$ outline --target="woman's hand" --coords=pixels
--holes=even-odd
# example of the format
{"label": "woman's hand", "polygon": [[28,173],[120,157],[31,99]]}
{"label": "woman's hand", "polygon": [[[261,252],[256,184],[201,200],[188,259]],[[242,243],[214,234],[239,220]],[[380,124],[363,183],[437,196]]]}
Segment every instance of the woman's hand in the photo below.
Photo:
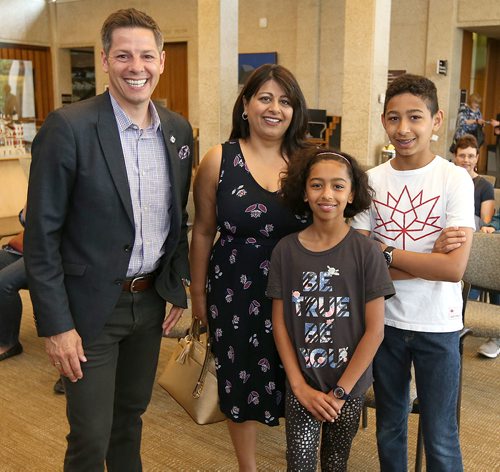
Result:
{"label": "woman's hand", "polygon": [[191,290],[191,296],[192,312],[193,316],[201,322],[203,326],[206,326],[208,321],[207,316],[206,298],[206,294],[195,295]]}

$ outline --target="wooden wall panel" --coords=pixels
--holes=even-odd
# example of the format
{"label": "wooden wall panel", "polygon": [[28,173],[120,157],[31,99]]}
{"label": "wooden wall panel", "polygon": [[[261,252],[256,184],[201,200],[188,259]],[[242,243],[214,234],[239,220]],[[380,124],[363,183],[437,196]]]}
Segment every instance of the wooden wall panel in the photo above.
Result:
{"label": "wooden wall panel", "polygon": [[167,104],[168,108],[182,115],[189,120],[188,89],[187,45],[187,42],[164,43],[164,50],[166,54],[165,69],[153,94],[151,99],[167,99]]}
{"label": "wooden wall panel", "polygon": [[34,46],[6,44],[0,44],[0,59],[27,60],[32,61],[33,65],[35,96],[35,110],[37,125],[41,125],[50,111],[54,110],[54,99],[51,57],[50,48]]}

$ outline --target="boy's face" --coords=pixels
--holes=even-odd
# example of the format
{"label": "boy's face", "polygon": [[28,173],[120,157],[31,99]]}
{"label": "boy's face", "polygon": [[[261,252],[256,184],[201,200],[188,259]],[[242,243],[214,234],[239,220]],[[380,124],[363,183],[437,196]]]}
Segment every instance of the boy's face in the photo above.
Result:
{"label": "boy's face", "polygon": [[433,117],[424,99],[410,93],[405,93],[395,96],[388,101],[386,108],[386,112],[382,116],[382,122],[388,136],[396,151],[396,157],[405,158],[417,158],[425,159],[433,156],[430,150],[430,142],[432,134],[436,132],[441,126],[443,119],[443,114],[440,109]]}

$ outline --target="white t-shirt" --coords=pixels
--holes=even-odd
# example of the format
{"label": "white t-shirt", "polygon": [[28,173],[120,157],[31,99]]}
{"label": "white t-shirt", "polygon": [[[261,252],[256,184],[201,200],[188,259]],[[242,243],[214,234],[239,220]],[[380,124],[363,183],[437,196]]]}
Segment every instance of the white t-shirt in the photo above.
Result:
{"label": "white t-shirt", "polygon": [[[368,171],[370,184],[375,191],[375,196],[370,209],[356,216],[352,222],[352,228],[371,231],[371,236],[395,248],[423,253],[430,253],[436,240],[444,228],[452,226],[475,228],[474,215],[474,190],[472,180],[465,170],[437,156],[429,164],[422,168],[406,171],[397,171],[391,166],[390,161]],[[460,283],[416,279],[394,281],[396,295],[386,301],[385,324],[401,329],[424,332],[448,332],[457,331],[463,328],[461,287]]]}

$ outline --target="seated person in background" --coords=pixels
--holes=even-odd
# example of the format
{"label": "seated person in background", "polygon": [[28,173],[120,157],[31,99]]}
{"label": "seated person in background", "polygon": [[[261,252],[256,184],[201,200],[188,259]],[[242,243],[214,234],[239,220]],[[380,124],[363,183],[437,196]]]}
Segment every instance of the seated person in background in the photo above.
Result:
{"label": "seated person in background", "polygon": [[476,138],[470,134],[465,134],[457,140],[454,156],[454,161],[455,165],[462,167],[468,172],[474,183],[474,199],[476,231],[491,232],[488,230],[481,229],[492,221],[495,209],[494,192],[493,185],[485,179],[476,173],[479,154],[479,147]]}
{"label": "seated person in background", "polygon": [[[19,294],[19,290],[27,287],[26,275],[23,258],[23,239],[24,231],[23,231],[12,238],[0,251],[0,361],[22,353],[23,348],[19,340],[20,323],[22,312],[22,302]],[[19,214],[19,221],[24,227],[25,207]]]}
{"label": "seated person in background", "polygon": [[[494,190],[492,184],[477,174],[475,170],[477,164],[479,151],[476,139],[473,135],[466,134],[457,140],[454,161],[455,164],[466,169],[473,180],[474,184],[475,215],[476,225],[476,230],[481,232],[490,233],[498,230],[498,220],[493,221],[493,217],[495,212]],[[491,338],[481,345],[478,349],[478,353],[490,358],[496,358],[500,352],[500,339],[495,339]],[[500,294],[497,292],[490,292],[490,302],[497,305],[500,305]],[[480,294],[480,290],[473,286],[470,291],[469,298],[473,300],[477,300]]]}
{"label": "seated person in background", "polygon": [[[22,232],[11,238],[6,245],[0,249],[0,361],[4,360],[22,353],[23,349],[22,345],[19,340],[19,336],[22,311],[22,301],[19,294],[19,290],[28,288],[23,256],[23,242],[24,230]],[[59,378],[54,387],[55,393],[64,393],[64,388]],[[25,206],[19,215],[20,222],[24,226],[26,211]]]}

